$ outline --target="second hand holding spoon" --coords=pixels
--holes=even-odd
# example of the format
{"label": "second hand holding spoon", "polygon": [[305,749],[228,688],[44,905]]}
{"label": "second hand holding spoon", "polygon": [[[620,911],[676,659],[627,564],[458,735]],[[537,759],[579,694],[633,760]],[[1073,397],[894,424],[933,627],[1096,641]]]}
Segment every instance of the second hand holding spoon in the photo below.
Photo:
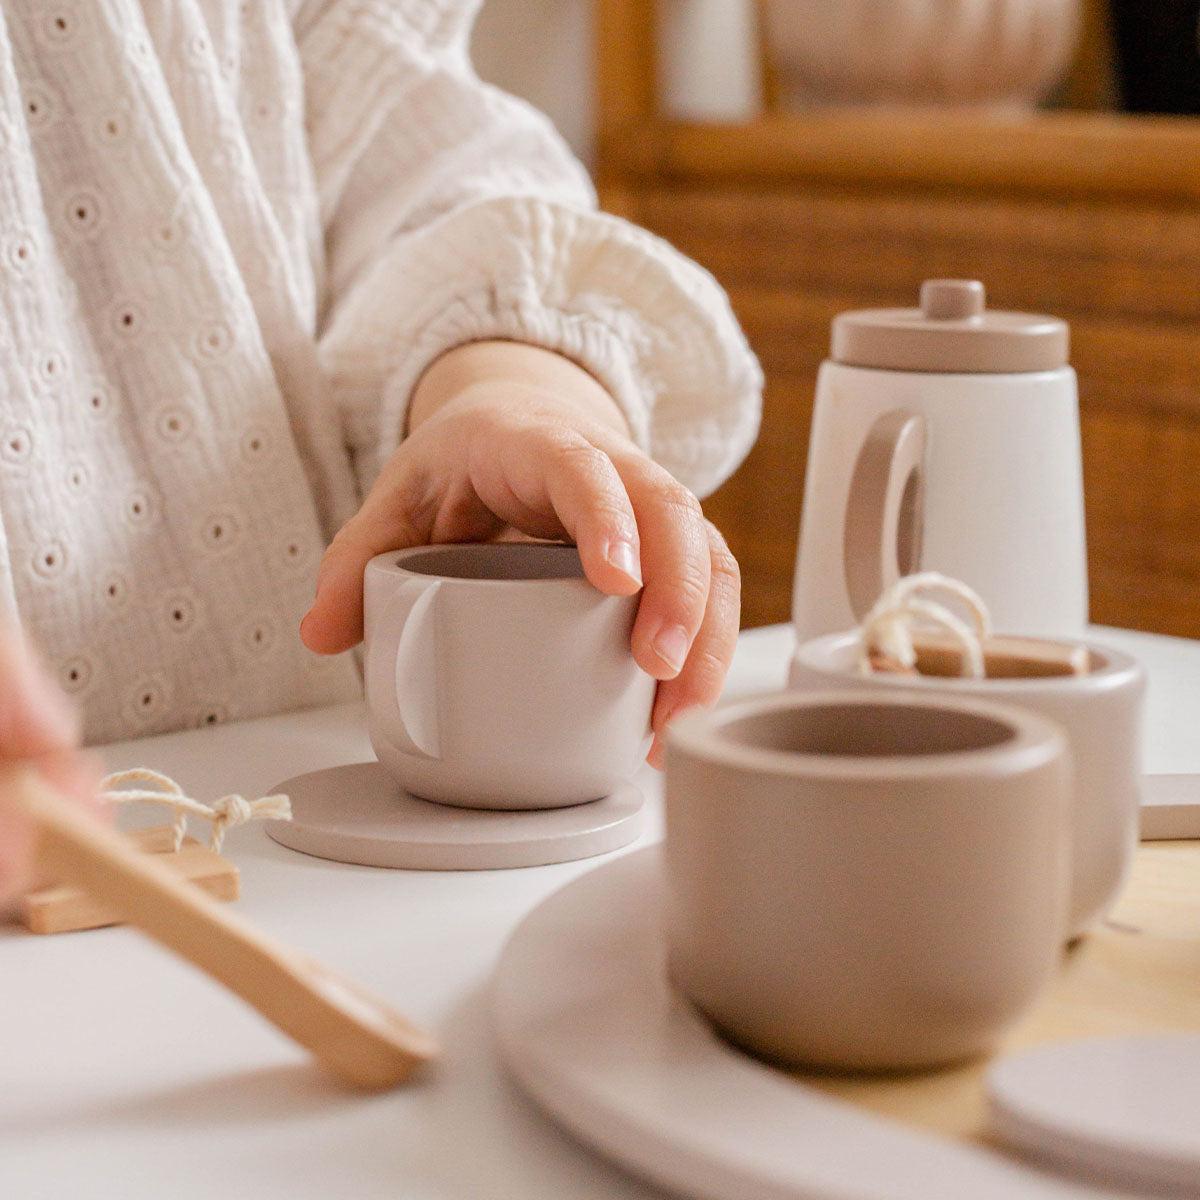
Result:
{"label": "second hand holding spoon", "polygon": [[149,856],[133,849],[119,836],[58,795],[30,765],[0,771],[0,792],[34,822],[37,869],[46,877],[73,884],[110,906],[121,920],[135,926],[221,982],[308,1050],[343,1080],[359,1088],[378,1090],[396,1086],[437,1052],[428,1036],[357,984],[278,943]]}

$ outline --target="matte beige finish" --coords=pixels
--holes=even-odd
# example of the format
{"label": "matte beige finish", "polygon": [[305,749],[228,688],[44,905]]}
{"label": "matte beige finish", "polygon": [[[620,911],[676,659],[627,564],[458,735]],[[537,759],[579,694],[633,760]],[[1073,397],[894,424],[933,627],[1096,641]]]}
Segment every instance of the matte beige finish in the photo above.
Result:
{"label": "matte beige finish", "polygon": [[[1138,852],[1130,881],[1111,917],[1087,938],[1075,944],[1064,957],[1053,983],[1004,1040],[1003,1052],[1100,1037],[1181,1032],[1200,1033],[1200,843],[1145,846]],[[952,1070],[913,1076],[885,1078],[859,1078],[804,1075],[803,1082],[879,1114],[944,1135],[985,1142],[989,1124],[985,1082],[988,1063],[974,1062]]]}
{"label": "matte beige finish", "polygon": [[847,365],[894,370],[969,373],[1018,373],[1059,369],[1068,363],[1069,335],[1067,323],[1054,317],[986,309],[983,283],[971,280],[927,280],[922,284],[919,309],[865,309],[839,314],[832,322],[831,359]]}
{"label": "matte beige finish", "polygon": [[609,795],[628,782],[646,754],[655,683],[633,660],[629,643],[639,597],[605,597],[585,580],[576,548],[557,544],[492,543],[430,546],[388,553],[370,560],[365,573],[366,690],[369,734],[379,760],[406,790],[421,797],[463,807],[510,809],[552,808],[587,802]]}
{"label": "matte beige finish", "polygon": [[[154,854],[159,863],[218,900],[233,901],[240,896],[240,876],[233,863],[193,838],[185,837],[179,851],[173,849],[175,832],[172,826],[164,825],[128,831],[124,836],[133,848],[144,854]],[[34,933],[45,934],[80,931],[115,924],[119,919],[113,911],[76,886],[61,883],[35,889],[22,896],[17,904],[20,920]]]}
{"label": "matte beige finish", "polygon": [[1074,371],[1066,365],[1067,327],[1057,319],[1014,313],[936,316],[928,314],[968,312],[982,303],[982,286],[972,281],[927,280],[922,289],[924,308],[846,311],[833,320],[832,356],[820,366],[810,431],[791,613],[800,641],[859,625],[882,591],[904,573],[935,571],[964,582],[985,598],[998,630],[1034,635],[1078,637],[1087,619],[1087,573],[1078,400]]}
{"label": "matte beige finish", "polygon": [[822,696],[773,695],[678,719],[668,736],[665,865],[670,972],[676,984],[732,1041],[772,1060],[840,1069],[905,1069],[950,1062],[986,1052],[1032,1001],[1054,970],[1064,935],[1068,878],[1069,769],[1062,732],[1035,713],[973,700],[910,696],[867,696],[845,691]]}
{"label": "matte beige finish", "polygon": [[973,679],[876,673],[865,677],[855,671],[858,635],[852,632],[815,639],[797,647],[789,673],[789,686],[806,691],[864,689],[891,696],[897,687],[924,695],[957,699],[967,697],[1020,705],[1057,722],[1067,733],[1074,763],[1072,810],[1072,879],[1069,935],[1082,933],[1111,907],[1125,881],[1137,842],[1141,778],[1141,729],[1146,682],[1144,669],[1128,654],[1096,644],[1077,641],[1088,653],[1091,669],[1083,675]]}
{"label": "matte beige finish", "polygon": [[137,927],[228,987],[345,1081],[357,1087],[373,1090],[397,1086],[436,1051],[428,1036],[353,982],[277,943],[148,856],[133,850],[120,836],[52,792],[31,768],[6,770],[0,784],[7,801],[16,804],[34,822],[37,866],[49,876],[74,883],[109,907],[122,920]]}
{"label": "matte beige finish", "polygon": [[269,789],[290,796],[293,820],[266,823],[265,831],[275,842],[303,853],[342,862],[407,870],[490,870],[528,867],[577,860],[613,851],[634,841],[642,831],[644,798],[638,787],[630,782],[606,798],[587,804],[540,810],[510,810],[462,809],[420,799],[405,793],[380,763],[366,762],[308,772]]}
{"label": "matte beige finish", "polygon": [[[656,847],[608,861],[544,900],[519,926],[501,955],[491,996],[500,1048],[517,1081],[560,1123],[604,1153],[672,1193],[714,1200],[902,1200],[1113,1200],[1112,1183],[1093,1192],[1001,1152],[989,1134],[984,1059],[937,1071],[893,1074],[781,1073],[730,1051],[668,986],[664,965],[661,871]],[[1130,884],[1112,918],[1065,954],[1053,982],[1004,1040],[1000,1052],[1100,1036],[1200,1031],[1200,843],[1142,847]]]}
{"label": "matte beige finish", "polygon": [[881,594],[905,576],[915,572],[920,562],[923,524],[923,471],[926,441],[925,420],[918,414],[895,409],[879,418],[867,433],[853,470],[845,514],[843,556],[846,590],[852,611],[859,620],[865,618]]}

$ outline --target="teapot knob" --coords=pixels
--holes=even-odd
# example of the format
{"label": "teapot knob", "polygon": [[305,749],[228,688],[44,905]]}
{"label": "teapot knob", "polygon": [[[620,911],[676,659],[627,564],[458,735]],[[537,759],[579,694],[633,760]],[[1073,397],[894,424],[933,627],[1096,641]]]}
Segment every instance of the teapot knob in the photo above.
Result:
{"label": "teapot knob", "polygon": [[985,290],[982,282],[970,280],[948,280],[936,279],[926,281],[922,284],[920,292],[920,307],[924,318],[944,320],[967,319],[982,315],[985,308]]}

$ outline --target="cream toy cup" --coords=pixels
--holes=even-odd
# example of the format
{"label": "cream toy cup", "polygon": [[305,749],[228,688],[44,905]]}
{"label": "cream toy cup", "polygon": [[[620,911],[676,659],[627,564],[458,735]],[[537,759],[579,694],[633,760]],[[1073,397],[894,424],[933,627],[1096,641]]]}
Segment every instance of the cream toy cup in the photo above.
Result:
{"label": "cream toy cup", "polygon": [[668,731],[664,862],[670,975],[675,985],[733,1042],[767,1058],[801,1066],[872,1070],[930,1067],[987,1052],[1034,999],[1059,961],[1065,923],[1069,867],[1069,762],[1062,731],[1034,712],[966,698],[838,691],[825,695],[775,694],[681,717]]}
{"label": "cream toy cup", "polygon": [[365,571],[365,674],[369,733],[379,761],[407,791],[425,799],[471,808],[530,809],[568,806],[602,798],[630,779],[647,752],[655,681],[636,666],[629,647],[639,597],[607,597],[587,582],[575,547],[554,544],[488,543],[427,546],[386,553],[371,560]]}
{"label": "cream toy cup", "polygon": [[856,631],[818,637],[797,647],[789,671],[789,686],[807,692],[853,689],[891,698],[903,692],[952,700],[972,698],[1020,706],[1057,722],[1065,731],[1074,761],[1074,781],[1071,800],[1072,880],[1068,937],[1078,936],[1112,906],[1127,876],[1137,844],[1141,773],[1141,726],[1146,682],[1144,669],[1131,656],[1092,642],[1063,643],[1084,648],[1088,669],[1082,674],[993,678],[977,678],[858,672],[861,635]]}

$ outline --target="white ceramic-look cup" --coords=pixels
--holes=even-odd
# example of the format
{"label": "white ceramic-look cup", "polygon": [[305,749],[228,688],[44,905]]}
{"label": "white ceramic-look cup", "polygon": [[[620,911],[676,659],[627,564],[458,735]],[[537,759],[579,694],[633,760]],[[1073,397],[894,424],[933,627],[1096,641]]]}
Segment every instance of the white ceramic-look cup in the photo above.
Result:
{"label": "white ceramic-look cup", "polygon": [[901,688],[926,694],[972,697],[1025,706],[1059,723],[1067,733],[1074,765],[1072,816],[1072,883],[1068,937],[1078,936],[1109,910],[1126,880],[1137,844],[1140,796],[1142,720],[1146,683],[1144,670],[1130,655],[1087,642],[1090,671],[1084,675],[979,679],[905,675],[879,672],[864,676],[857,671],[859,634],[851,632],[824,636],[801,644],[796,650],[789,671],[789,686],[801,690]]}
{"label": "white ceramic-look cup", "polygon": [[952,1062],[988,1051],[1041,990],[1060,959],[1068,886],[1069,753],[1059,728],[1027,710],[966,699],[839,692],[826,695],[774,694],[679,718],[667,733],[665,873],[669,967],[673,983],[733,1042],[763,1057],[791,1064],[853,1070],[911,1069]]}
{"label": "white ceramic-look cup", "polygon": [[655,683],[633,660],[629,641],[639,597],[609,597],[587,582],[575,547],[551,544],[489,543],[428,546],[386,553],[369,561],[365,574],[366,690],[370,739],[381,763],[408,792],[421,797],[461,807],[512,809],[561,807],[600,799],[631,778],[647,751]]}

